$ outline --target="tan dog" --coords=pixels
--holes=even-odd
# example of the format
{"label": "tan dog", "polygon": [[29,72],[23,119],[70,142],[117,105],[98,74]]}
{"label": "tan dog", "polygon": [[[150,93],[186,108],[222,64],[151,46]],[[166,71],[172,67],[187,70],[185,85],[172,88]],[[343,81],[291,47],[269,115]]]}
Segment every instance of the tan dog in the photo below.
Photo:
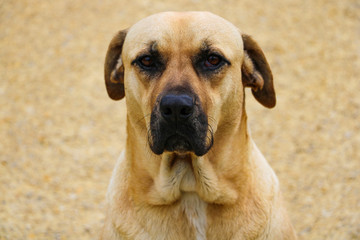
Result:
{"label": "tan dog", "polygon": [[296,239],[294,231],[287,217],[281,200],[278,181],[274,173],[252,140],[248,129],[244,98],[244,87],[251,87],[253,95],[263,105],[270,108],[276,103],[271,70],[261,49],[251,37],[242,33],[228,21],[209,13],[197,12],[174,13],[169,12],[153,15],[118,33],[110,43],[105,62],[105,80],[108,93],[111,98],[117,100],[126,96],[127,112],[127,133],[126,148],[116,164],[108,191],[108,211],[101,239],[177,240],[202,239],[216,240],[233,239]]}

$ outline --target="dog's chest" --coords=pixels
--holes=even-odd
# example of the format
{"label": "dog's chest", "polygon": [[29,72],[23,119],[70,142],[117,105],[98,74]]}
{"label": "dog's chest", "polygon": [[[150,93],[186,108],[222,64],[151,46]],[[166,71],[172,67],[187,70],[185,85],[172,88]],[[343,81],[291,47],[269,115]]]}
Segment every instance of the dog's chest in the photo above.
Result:
{"label": "dog's chest", "polygon": [[196,193],[186,193],[182,196],[181,201],[181,205],[182,209],[185,214],[190,225],[194,228],[196,239],[197,240],[205,240],[206,238],[206,225],[207,227],[206,210],[207,204],[202,200],[199,197]]}

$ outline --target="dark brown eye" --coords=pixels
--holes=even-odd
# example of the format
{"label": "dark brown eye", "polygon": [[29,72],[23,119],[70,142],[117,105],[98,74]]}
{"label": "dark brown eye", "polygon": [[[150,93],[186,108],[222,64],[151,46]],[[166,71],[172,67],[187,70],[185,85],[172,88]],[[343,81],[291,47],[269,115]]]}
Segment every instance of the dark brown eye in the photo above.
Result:
{"label": "dark brown eye", "polygon": [[140,61],[141,64],[146,67],[152,67],[154,63],[153,58],[150,56],[145,56],[141,58]]}
{"label": "dark brown eye", "polygon": [[221,58],[218,56],[214,55],[210,55],[210,57],[209,55],[204,63],[205,67],[209,68],[213,68],[218,66],[221,62]]}

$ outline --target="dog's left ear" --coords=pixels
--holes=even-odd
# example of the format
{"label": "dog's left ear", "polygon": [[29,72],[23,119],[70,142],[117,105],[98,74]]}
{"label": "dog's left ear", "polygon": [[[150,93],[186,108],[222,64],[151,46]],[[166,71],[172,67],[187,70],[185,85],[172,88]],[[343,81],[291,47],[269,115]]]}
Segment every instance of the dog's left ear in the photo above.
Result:
{"label": "dog's left ear", "polygon": [[255,98],[264,106],[269,108],[273,108],[276,103],[276,99],[275,90],[274,90],[272,73],[269,65],[261,49],[255,41],[249,36],[245,34],[242,34],[242,37],[244,45],[244,60],[242,66],[242,80],[244,87],[252,87],[252,92]]}
{"label": "dog's left ear", "polygon": [[121,54],[124,41],[127,33],[127,29],[119,32],[114,36],[109,45],[106,56],[105,61],[104,69],[105,81],[107,92],[110,98],[114,100],[118,100],[122,99],[125,95],[124,86],[124,69],[123,64],[121,60]]}

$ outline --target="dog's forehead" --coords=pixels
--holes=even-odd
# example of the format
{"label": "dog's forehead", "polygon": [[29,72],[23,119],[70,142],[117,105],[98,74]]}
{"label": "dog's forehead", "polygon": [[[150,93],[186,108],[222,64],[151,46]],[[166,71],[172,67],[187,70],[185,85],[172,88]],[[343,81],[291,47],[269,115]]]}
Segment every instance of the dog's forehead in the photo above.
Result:
{"label": "dog's forehead", "polygon": [[142,50],[147,48],[155,43],[160,49],[173,50],[181,48],[182,51],[195,51],[202,46],[204,42],[208,43],[224,52],[224,54],[232,52],[235,50],[241,50],[243,45],[241,35],[238,29],[232,24],[226,20],[216,15],[206,12],[164,12],[147,17],[135,24],[129,29],[124,46],[124,51],[128,51],[128,54],[132,57]]}

